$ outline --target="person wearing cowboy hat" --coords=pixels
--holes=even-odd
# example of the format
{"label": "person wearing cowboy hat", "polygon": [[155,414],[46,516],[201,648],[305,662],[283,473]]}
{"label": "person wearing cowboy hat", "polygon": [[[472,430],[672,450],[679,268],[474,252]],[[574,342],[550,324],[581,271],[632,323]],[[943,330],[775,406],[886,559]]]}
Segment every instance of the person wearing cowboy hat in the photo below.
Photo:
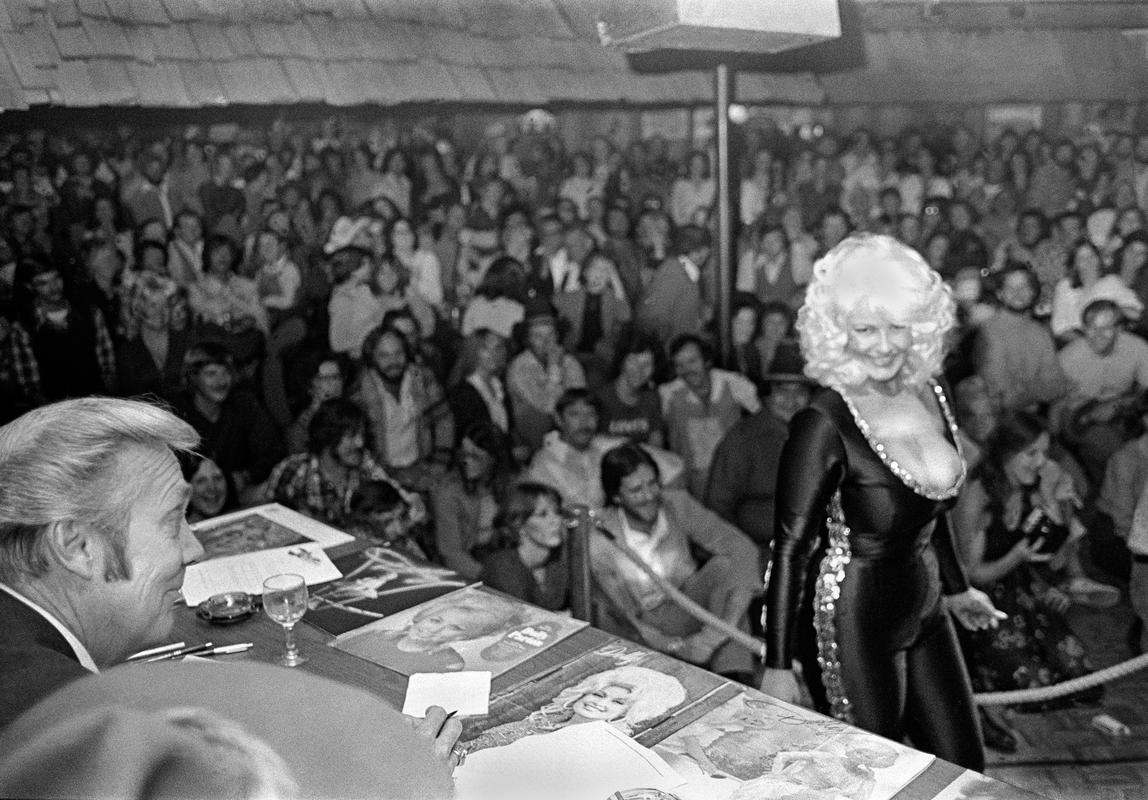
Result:
{"label": "person wearing cowboy hat", "polygon": [[774,501],[781,450],[787,436],[789,420],[810,402],[812,382],[803,374],[804,362],[795,343],[785,341],[779,347],[762,382],[767,392],[761,411],[737,421],[715,449],[704,496],[706,505],[725,519],[736,525],[753,540],[761,552],[763,569],[767,561],[773,534]]}

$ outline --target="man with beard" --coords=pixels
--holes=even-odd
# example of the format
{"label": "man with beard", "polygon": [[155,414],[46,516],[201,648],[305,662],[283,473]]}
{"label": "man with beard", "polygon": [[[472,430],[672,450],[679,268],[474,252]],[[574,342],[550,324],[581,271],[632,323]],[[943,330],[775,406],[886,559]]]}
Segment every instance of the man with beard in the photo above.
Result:
{"label": "man with beard", "polygon": [[754,414],[762,408],[755,387],[749,379],[738,373],[714,367],[712,353],[708,344],[696,335],[684,334],[677,337],[670,343],[669,352],[677,378],[659,388],[667,428],[669,448],[684,458],[687,466],[688,488],[695,497],[702,497],[714,452],[722,438],[745,413]]}
{"label": "man with beard", "polygon": [[1031,317],[1031,310],[1039,293],[1039,283],[1031,269],[1024,264],[1012,263],[996,275],[999,307],[994,315],[980,325],[973,347],[972,360],[976,373],[981,376],[1004,410],[1030,409],[1052,403],[1064,396],[1068,388],[1067,380],[1057,357],[1054,341],[1047,327]]}
{"label": "man with beard", "polygon": [[590,539],[591,572],[597,585],[598,623],[603,629],[636,638],[649,646],[741,681],[751,680],[754,666],[753,654],[743,646],[730,642],[726,633],[704,625],[670,599],[665,590],[613,543],[620,543],[665,581],[728,623],[748,631],[748,607],[758,588],[758,564],[755,548],[746,536],[684,492],[663,489],[657,464],[642,447],[628,442],[605,453],[601,463],[602,489],[610,505],[600,515],[602,530],[595,530]]}
{"label": "man with beard", "polygon": [[429,369],[415,363],[410,343],[399,330],[379,326],[367,336],[362,349],[364,369],[352,398],[365,412],[373,454],[402,484],[418,489],[429,489],[450,457],[454,442],[453,416],[440,385]]}
{"label": "man with beard", "polygon": [[[528,479],[554,487],[560,492],[566,505],[582,505],[592,508],[601,508],[608,498],[602,493],[600,473],[602,456],[608,451],[625,442],[626,438],[598,433],[601,414],[601,400],[585,388],[573,388],[565,391],[557,401],[554,415],[557,429],[547,434],[541,448],[535,453],[528,471]],[[678,456],[663,449],[640,445],[656,462],[667,483],[672,483],[682,475],[683,463]]]}
{"label": "man with beard", "polygon": [[396,484],[365,448],[365,417],[363,411],[351,401],[341,398],[333,398],[323,402],[312,417],[308,432],[308,452],[291,455],[274,467],[265,487],[265,501],[279,503],[335,527],[346,527],[350,521],[352,500],[360,486],[368,482],[379,481],[394,486],[412,510],[411,521],[423,515],[423,504]]}

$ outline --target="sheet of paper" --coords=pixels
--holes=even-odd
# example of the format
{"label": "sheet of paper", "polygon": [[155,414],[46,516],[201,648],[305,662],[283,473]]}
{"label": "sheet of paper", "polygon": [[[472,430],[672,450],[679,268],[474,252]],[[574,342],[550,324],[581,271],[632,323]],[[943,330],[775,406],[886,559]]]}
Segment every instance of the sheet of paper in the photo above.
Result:
{"label": "sheet of paper", "polygon": [[242,591],[252,594],[262,594],[262,582],[275,574],[292,573],[301,575],[309,586],[340,578],[341,574],[319,544],[292,546],[214,559],[192,565],[186,569],[182,592],[186,603],[192,607],[215,594],[233,591]]}
{"label": "sheet of paper", "polygon": [[473,716],[488,714],[492,672],[488,671],[462,671],[447,673],[416,673],[410,676],[402,713],[416,717],[423,717],[428,706],[437,705],[449,711],[455,711],[457,716]]}
{"label": "sheet of paper", "polygon": [[487,749],[471,754],[455,772],[457,800],[535,800],[541,796],[551,800],[606,800],[613,792],[641,788],[656,789],[669,792],[683,783],[682,778],[656,753],[636,743],[612,725],[601,720],[566,727],[551,733],[527,736],[506,746]]}
{"label": "sheet of paper", "polygon": [[298,544],[314,542],[326,548],[354,540],[350,535],[298,513],[279,504],[272,503],[245,509],[199,522],[192,526],[192,531],[205,550],[204,561],[222,557]]}

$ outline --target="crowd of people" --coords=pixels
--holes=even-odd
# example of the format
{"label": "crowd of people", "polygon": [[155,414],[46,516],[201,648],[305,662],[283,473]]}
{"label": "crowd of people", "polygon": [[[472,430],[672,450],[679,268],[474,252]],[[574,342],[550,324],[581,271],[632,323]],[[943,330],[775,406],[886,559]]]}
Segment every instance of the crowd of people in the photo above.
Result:
{"label": "crowd of people", "polygon": [[[667,582],[734,626],[751,629],[775,538],[774,511],[789,422],[810,404],[816,385],[850,385],[848,363],[807,367],[794,330],[798,311],[834,249],[861,233],[916,251],[956,302],[952,325],[932,318],[889,329],[886,317],[848,330],[871,354],[904,336],[939,339],[917,368],[950,387],[954,423],[916,463],[937,489],[914,523],[927,541],[940,500],[954,500],[949,592],[983,590],[1008,617],[997,629],[972,630],[960,641],[975,689],[1038,687],[1089,672],[1088,657],[1064,616],[1073,603],[1112,606],[1129,577],[1133,608],[1148,614],[1148,316],[1148,134],[1116,131],[1071,139],[1031,130],[981,138],[965,127],[935,126],[881,138],[864,129],[806,139],[770,126],[746,126],[737,141],[737,264],[728,358],[716,353],[715,188],[710,154],[655,137],[622,143],[599,135],[575,150],[553,130],[495,128],[468,150],[442,132],[330,120],[241,128],[210,139],[195,129],[142,133],[125,128],[49,134],[35,129],[0,137],[0,187],[5,225],[0,245],[0,406],[5,420],[64,398],[97,395],[143,398],[169,406],[202,437],[197,456],[181,459],[194,520],[259,502],[278,502],[359,536],[400,547],[547,608],[567,607],[568,516],[581,506],[596,512],[590,559],[599,625],[749,683],[757,666],[749,650],[683,612],[664,589]],[[837,446],[805,416],[800,476],[789,463],[788,491],[817,494],[810,518],[824,521],[830,482],[808,491],[792,485],[856,446],[887,457],[870,436]],[[771,591],[779,605],[798,605],[816,525],[785,533],[786,585]],[[786,611],[776,611],[770,666],[783,671],[791,658]],[[880,419],[887,406],[821,406],[826,419]],[[988,729],[991,745],[1010,747],[1008,731]],[[832,474],[848,507],[849,471]]]}

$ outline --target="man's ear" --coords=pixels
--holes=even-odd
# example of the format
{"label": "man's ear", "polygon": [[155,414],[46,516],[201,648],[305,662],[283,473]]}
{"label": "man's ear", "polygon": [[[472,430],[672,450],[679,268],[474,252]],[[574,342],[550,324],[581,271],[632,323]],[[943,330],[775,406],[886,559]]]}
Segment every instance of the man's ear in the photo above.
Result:
{"label": "man's ear", "polygon": [[98,574],[103,558],[103,543],[100,536],[91,526],[71,520],[53,522],[45,533],[48,550],[53,560],[64,569],[85,580],[90,580]]}

